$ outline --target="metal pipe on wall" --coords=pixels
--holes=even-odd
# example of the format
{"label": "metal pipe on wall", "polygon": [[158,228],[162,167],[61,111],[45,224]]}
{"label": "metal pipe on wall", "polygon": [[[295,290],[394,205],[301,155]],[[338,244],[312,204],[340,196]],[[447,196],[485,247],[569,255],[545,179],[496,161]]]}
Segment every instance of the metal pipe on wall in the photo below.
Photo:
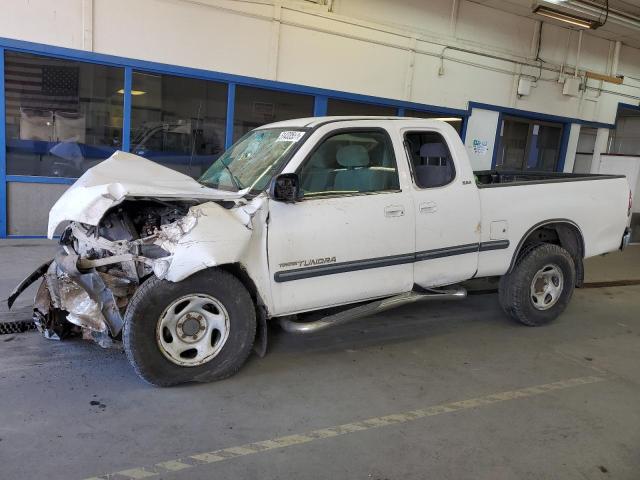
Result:
{"label": "metal pipe on wall", "polygon": [[583,35],[583,31],[581,30],[580,30],[578,38],[578,44],[576,56],[576,63],[574,73],[574,78],[577,78],[579,68],[581,51]]}

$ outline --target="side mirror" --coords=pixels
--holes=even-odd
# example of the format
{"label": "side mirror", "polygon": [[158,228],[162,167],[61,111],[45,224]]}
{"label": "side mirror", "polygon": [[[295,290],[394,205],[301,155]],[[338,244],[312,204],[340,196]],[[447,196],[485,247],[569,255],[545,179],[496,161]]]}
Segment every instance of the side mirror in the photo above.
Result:
{"label": "side mirror", "polygon": [[289,203],[297,202],[300,198],[300,184],[298,175],[295,173],[284,173],[286,174],[281,174],[274,178],[270,191],[271,196],[274,200]]}

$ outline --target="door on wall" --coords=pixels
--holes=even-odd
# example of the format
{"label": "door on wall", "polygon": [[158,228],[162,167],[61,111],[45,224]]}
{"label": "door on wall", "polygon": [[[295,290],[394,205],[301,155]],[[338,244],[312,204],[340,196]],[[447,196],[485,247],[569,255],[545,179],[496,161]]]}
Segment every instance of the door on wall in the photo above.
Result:
{"label": "door on wall", "polygon": [[591,172],[592,163],[597,135],[597,128],[582,126],[580,129],[574,165],[573,169],[573,173],[587,174]]}
{"label": "door on wall", "polygon": [[505,117],[500,126],[500,138],[497,155],[496,168],[500,170],[545,171],[557,171],[558,165],[564,125],[557,123],[545,122],[514,117]]}

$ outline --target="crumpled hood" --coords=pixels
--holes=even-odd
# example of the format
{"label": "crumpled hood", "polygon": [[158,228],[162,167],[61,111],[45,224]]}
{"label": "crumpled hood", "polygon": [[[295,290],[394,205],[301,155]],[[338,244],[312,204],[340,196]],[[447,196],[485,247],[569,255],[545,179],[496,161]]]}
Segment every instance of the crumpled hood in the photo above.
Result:
{"label": "crumpled hood", "polygon": [[57,228],[65,221],[76,221],[96,226],[102,218],[107,210],[130,197],[149,197],[163,199],[175,199],[232,200],[241,198],[242,194],[213,189],[204,186],[188,176],[131,153],[117,151],[111,157],[85,172],[58,200],[50,210],[48,228],[48,237],[52,238]]}

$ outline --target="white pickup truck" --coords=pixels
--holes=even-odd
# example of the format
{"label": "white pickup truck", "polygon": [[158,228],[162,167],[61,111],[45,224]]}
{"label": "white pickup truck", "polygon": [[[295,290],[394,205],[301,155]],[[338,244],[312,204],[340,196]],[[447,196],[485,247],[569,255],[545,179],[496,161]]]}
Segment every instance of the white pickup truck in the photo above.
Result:
{"label": "white pickup truck", "polygon": [[9,298],[10,305],[28,285],[44,277],[35,299],[34,318],[41,332],[51,339],[80,333],[104,346],[120,342],[137,373],[151,384],[165,386],[183,382],[219,380],[237,372],[255,346],[264,355],[268,320],[276,317],[288,332],[312,332],[408,302],[438,298],[462,298],[467,293],[459,284],[472,278],[499,277],[499,300],[506,314],[527,325],[543,325],[561,314],[583,277],[583,259],[622,248],[628,241],[628,219],[631,204],[630,189],[624,176],[498,171],[473,172],[463,145],[456,131],[444,122],[410,118],[354,117],[326,117],[292,120],[264,126],[250,132],[213,163],[198,181],[135,155],[120,152],[85,173],[53,206],[49,220],[49,237],[62,230],[59,253],[20,284]]}

